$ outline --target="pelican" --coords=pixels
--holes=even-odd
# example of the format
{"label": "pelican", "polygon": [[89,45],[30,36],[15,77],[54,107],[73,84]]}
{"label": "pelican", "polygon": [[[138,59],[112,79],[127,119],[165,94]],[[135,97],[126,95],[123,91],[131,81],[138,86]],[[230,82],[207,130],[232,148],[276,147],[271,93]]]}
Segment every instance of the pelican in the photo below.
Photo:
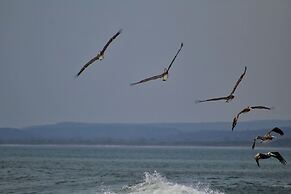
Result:
{"label": "pelican", "polygon": [[164,68],[164,72],[161,74],[150,77],[134,83],[129,84],[131,85],[135,85],[149,81],[157,79],[162,78],[163,81],[166,81],[168,79],[169,75],[169,71],[171,67],[177,56],[181,50],[183,46],[183,43],[181,43],[180,47],[176,54],[172,60],[169,66],[167,67],[169,68]]}
{"label": "pelican", "polygon": [[266,153],[257,153],[254,158],[255,158],[256,162],[258,166],[259,167],[260,167],[259,160],[262,159],[267,159],[271,157],[273,157],[279,160],[279,162],[283,164],[284,165],[288,164],[287,163],[285,159],[283,158],[279,152],[270,152]]}
{"label": "pelican", "polygon": [[204,100],[198,100],[194,101],[197,103],[206,102],[213,101],[226,100],[224,101],[229,102],[233,99],[234,99],[235,96],[233,95],[239,84],[242,80],[246,73],[247,68],[246,66],[243,73],[237,81],[233,89],[229,95],[227,96],[215,98],[212,98]]}
{"label": "pelican", "polygon": [[251,110],[258,109],[269,110],[273,109],[272,107],[260,106],[249,106],[245,108],[236,115],[233,119],[232,126],[232,130],[233,130],[237,123],[239,116],[242,114],[250,112]]}
{"label": "pelican", "polygon": [[121,34],[122,30],[119,30],[116,34],[112,36],[103,48],[103,49],[96,54],[96,56],[86,63],[81,69],[76,76],[76,77],[80,76],[81,73],[90,65],[96,61],[98,60],[102,61],[100,60],[104,59],[104,54],[106,50],[111,43],[115,38]]}
{"label": "pelican", "polygon": [[263,136],[258,136],[255,138],[254,138],[252,146],[252,149],[254,149],[256,142],[256,140],[259,140],[257,139],[261,140],[260,143],[264,142],[268,142],[272,140],[274,140],[272,139],[276,137],[270,134],[273,132],[276,133],[282,136],[283,134],[284,136],[284,132],[280,129],[281,128],[275,127]]}

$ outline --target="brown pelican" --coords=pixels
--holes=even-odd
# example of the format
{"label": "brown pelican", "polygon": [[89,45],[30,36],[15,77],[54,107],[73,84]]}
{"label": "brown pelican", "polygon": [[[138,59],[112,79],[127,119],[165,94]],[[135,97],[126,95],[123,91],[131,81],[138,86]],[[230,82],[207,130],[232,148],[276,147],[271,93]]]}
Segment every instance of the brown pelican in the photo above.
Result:
{"label": "brown pelican", "polygon": [[171,67],[177,56],[181,50],[183,46],[183,43],[181,43],[180,47],[176,54],[172,60],[169,66],[167,67],[169,68],[165,68],[163,73],[158,75],[153,76],[142,80],[134,83],[129,84],[131,85],[135,85],[146,82],[148,81],[157,79],[162,78],[163,81],[166,81],[168,78],[169,71]]}
{"label": "brown pelican", "polygon": [[255,137],[252,145],[252,149],[254,149],[256,142],[257,139],[261,140],[260,143],[264,142],[268,142],[272,140],[272,139],[276,137],[270,134],[273,132],[277,133],[282,136],[283,134],[284,136],[284,132],[280,129],[281,128],[275,127],[263,136],[257,136],[256,139]]}
{"label": "brown pelican", "polygon": [[104,57],[104,54],[107,48],[116,37],[120,34],[121,34],[122,30],[120,30],[114,35],[113,35],[103,48],[100,52],[97,53],[97,55],[85,64],[76,76],[77,77],[90,65],[96,61],[99,60],[101,61]]}
{"label": "brown pelican", "polygon": [[240,115],[251,111],[251,110],[258,109],[262,109],[269,110],[274,109],[269,107],[263,106],[249,106],[245,108],[236,115],[233,119],[232,126],[232,130],[233,130],[237,123],[237,121]]}
{"label": "brown pelican", "polygon": [[239,84],[242,80],[246,73],[247,68],[246,66],[243,73],[237,81],[233,89],[229,95],[224,97],[212,98],[204,100],[197,100],[194,102],[198,103],[212,101],[226,100],[224,101],[229,102],[236,96],[233,95]]}
{"label": "brown pelican", "polygon": [[277,159],[284,165],[288,164],[287,163],[285,159],[283,158],[279,152],[270,152],[266,153],[257,153],[254,158],[255,158],[255,159],[257,163],[258,167],[260,167],[259,160],[262,159],[267,159],[271,157],[273,157]]}

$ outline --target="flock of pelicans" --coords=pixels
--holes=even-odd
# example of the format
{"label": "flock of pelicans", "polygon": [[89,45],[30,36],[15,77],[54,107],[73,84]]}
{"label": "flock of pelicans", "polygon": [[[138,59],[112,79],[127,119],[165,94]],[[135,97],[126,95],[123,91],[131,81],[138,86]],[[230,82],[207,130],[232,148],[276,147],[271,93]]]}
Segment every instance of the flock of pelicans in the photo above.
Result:
{"label": "flock of pelicans", "polygon": [[[112,42],[115,39],[121,34],[122,30],[119,30],[117,33],[112,36],[100,52],[98,52],[96,56],[86,63],[81,69],[75,77],[79,77],[86,68],[93,63],[98,60],[102,60],[104,57],[105,52],[108,47]],[[143,79],[137,82],[132,83],[129,85],[135,85],[161,78],[164,82],[168,79],[169,71],[173,63],[181,50],[183,46],[183,43],[181,43],[180,47],[172,60],[169,65],[168,68],[165,68],[163,73]],[[207,100],[197,100],[196,103],[200,103],[214,101],[225,100],[225,102],[230,102],[235,97],[234,94],[239,84],[242,80],[246,73],[247,67],[245,67],[243,73],[238,80],[235,85],[233,89],[229,95],[222,97],[206,99]],[[257,139],[258,141],[259,139],[261,143],[265,142],[268,142],[274,139],[276,137],[271,134],[276,133],[282,136],[284,133],[280,128],[276,127],[275,127],[264,135],[255,137],[253,141],[252,148],[253,150],[255,147]],[[262,159],[267,159],[273,157],[277,159],[284,165],[288,164],[287,163],[286,161],[279,152],[270,152],[266,153],[257,153],[254,157],[257,163],[258,167],[260,167],[259,160]],[[272,108],[273,107],[259,106],[248,106],[242,110],[233,118],[232,127],[232,132],[237,124],[238,119],[241,114],[244,114],[256,109],[267,110],[271,110]]]}

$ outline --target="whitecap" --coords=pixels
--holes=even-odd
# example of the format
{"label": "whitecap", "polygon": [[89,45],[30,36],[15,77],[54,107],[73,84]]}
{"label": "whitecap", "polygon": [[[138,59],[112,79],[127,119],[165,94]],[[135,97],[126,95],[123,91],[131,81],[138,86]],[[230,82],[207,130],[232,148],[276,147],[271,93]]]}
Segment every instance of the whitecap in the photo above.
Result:
{"label": "whitecap", "polygon": [[145,176],[143,182],[137,184],[132,186],[126,186],[121,189],[120,193],[133,194],[222,194],[222,192],[211,190],[208,185],[205,185],[199,182],[197,184],[188,186],[183,184],[173,183],[169,181],[164,177],[159,174],[158,172],[154,171],[153,173],[145,172],[144,175]]}

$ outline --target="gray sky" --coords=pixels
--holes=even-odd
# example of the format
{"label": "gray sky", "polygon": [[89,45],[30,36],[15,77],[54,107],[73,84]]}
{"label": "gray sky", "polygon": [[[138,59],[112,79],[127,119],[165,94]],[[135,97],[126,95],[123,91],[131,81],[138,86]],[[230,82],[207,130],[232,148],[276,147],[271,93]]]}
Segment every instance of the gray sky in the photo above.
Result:
{"label": "gray sky", "polygon": [[[234,114],[247,105],[266,105],[276,107],[272,112],[258,111],[242,116],[240,120],[273,119],[291,119],[291,113],[291,63],[291,0],[260,0],[233,0],[207,1],[149,0],[145,1],[131,0],[78,1],[56,0],[47,1],[41,0],[1,0],[0,8],[0,127],[18,127],[67,121],[86,122],[143,122],[198,122],[231,121]],[[101,49],[111,36],[122,28],[123,32],[109,47],[103,61],[95,63],[85,70],[78,79],[73,78],[81,67]],[[237,79],[243,71],[244,66],[248,67],[248,72],[236,91],[237,98],[230,103],[218,102],[195,104],[194,100],[227,95],[231,91]],[[141,85],[129,86],[130,83],[162,72],[174,56],[181,42],[185,43],[171,70],[168,81],[155,80]]]}

